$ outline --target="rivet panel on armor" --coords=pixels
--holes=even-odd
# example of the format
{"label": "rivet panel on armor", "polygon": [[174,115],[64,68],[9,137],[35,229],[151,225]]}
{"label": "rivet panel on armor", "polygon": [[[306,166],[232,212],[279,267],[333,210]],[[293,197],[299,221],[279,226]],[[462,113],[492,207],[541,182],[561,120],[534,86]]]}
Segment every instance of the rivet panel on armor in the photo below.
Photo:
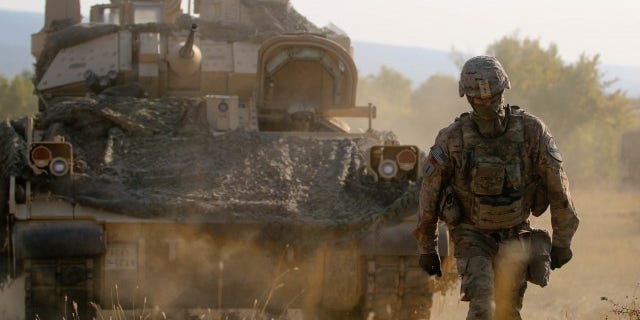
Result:
{"label": "rivet panel on armor", "polygon": [[44,90],[77,82],[82,82],[87,71],[91,71],[99,76],[103,76],[112,71],[119,71],[118,33],[113,33],[78,45],[62,49],[55,58],[37,86],[37,90]]}
{"label": "rivet panel on armor", "polygon": [[203,71],[208,72],[229,72],[233,71],[233,46],[226,42],[219,42],[208,40],[201,41],[203,57],[202,66]]}
{"label": "rivet panel on armor", "polygon": [[257,64],[259,45],[253,43],[233,42],[233,49],[234,72],[239,73],[252,73],[252,74],[257,72]]}
{"label": "rivet panel on armor", "polygon": [[161,41],[159,33],[139,33],[139,51],[138,58],[141,63],[153,63],[159,61],[161,49],[160,43]]}
{"label": "rivet panel on armor", "polygon": [[243,7],[238,1],[226,0],[220,0],[218,1],[202,1],[200,5],[201,19],[205,21],[217,22],[232,23],[240,23],[242,14],[241,13]]}
{"label": "rivet panel on armor", "polygon": [[118,36],[119,46],[118,50],[119,54],[119,64],[120,70],[125,71],[132,71],[132,35],[130,31],[120,31]]}
{"label": "rivet panel on armor", "polygon": [[159,75],[159,68],[157,63],[140,63],[138,66],[138,73],[140,77],[158,77]]}

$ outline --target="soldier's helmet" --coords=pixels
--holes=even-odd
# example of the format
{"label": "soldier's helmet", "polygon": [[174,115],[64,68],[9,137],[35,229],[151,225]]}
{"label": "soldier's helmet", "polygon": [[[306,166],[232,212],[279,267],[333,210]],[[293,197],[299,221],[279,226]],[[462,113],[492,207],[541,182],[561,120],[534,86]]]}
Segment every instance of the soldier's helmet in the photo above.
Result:
{"label": "soldier's helmet", "polygon": [[466,96],[471,98],[476,97],[485,98],[489,98],[501,93],[506,89],[510,88],[510,82],[506,72],[500,63],[495,57],[489,56],[478,56],[472,58],[465,62],[461,72],[459,84],[459,91],[460,97]]}

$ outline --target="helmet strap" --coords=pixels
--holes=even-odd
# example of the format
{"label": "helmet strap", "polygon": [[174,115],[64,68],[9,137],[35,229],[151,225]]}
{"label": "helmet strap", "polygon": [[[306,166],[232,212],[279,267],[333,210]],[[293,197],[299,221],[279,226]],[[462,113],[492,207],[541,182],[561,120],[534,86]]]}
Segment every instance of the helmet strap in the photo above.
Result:
{"label": "helmet strap", "polygon": [[505,108],[502,106],[503,98],[502,93],[493,98],[492,104],[487,106],[481,105],[475,105],[472,103],[472,98],[468,97],[468,99],[474,111],[471,113],[471,117],[478,129],[481,135],[487,137],[491,138],[500,136],[506,131],[508,120],[506,116]]}

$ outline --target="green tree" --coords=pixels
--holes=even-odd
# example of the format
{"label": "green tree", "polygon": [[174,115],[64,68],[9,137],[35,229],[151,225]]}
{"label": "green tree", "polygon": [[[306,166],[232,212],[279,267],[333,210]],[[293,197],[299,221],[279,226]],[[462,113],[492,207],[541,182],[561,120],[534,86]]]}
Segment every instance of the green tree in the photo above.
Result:
{"label": "green tree", "polygon": [[384,110],[388,110],[394,112],[400,112],[405,114],[409,112],[411,90],[411,80],[399,72],[386,66],[382,66],[377,74],[369,75],[360,79],[358,95],[357,99],[360,104],[369,102],[373,102]]}
{"label": "green tree", "polygon": [[[401,143],[418,145],[422,148],[426,148],[432,144],[439,130],[447,125],[460,113],[467,111],[466,100],[458,98],[457,80],[452,77],[444,75],[433,75],[413,91],[410,80],[399,72],[387,67],[382,67],[378,73],[360,79],[358,95],[358,104],[363,105],[372,101],[377,107],[377,118],[374,122],[374,129],[393,131],[398,137]],[[362,122],[354,126],[362,128]],[[349,122],[353,127],[356,121]]]}
{"label": "green tree", "polygon": [[447,126],[458,116],[462,113],[470,110],[466,100],[459,97],[458,92],[458,84],[457,80],[451,76],[437,74],[430,77],[417,88],[413,92],[411,96],[411,109],[413,113],[409,120],[414,124],[411,128],[413,132],[419,135],[416,139],[420,138],[424,144],[432,144],[439,130]]}
{"label": "green tree", "polygon": [[15,119],[34,114],[37,112],[37,99],[33,94],[34,87],[31,80],[32,74],[26,71],[25,71],[13,77],[10,82],[5,76],[0,76],[0,119]]}
{"label": "green tree", "polygon": [[8,80],[4,75],[0,74],[0,121],[2,121],[9,116],[9,106],[7,106],[5,102],[9,89],[9,84],[10,84]]}
{"label": "green tree", "polygon": [[[382,66],[377,74],[373,74],[359,79],[357,98],[357,105],[367,105],[369,102],[376,106],[377,112],[377,116],[374,122],[374,129],[388,131],[393,131],[398,134],[396,129],[401,122],[411,114],[410,106],[411,86],[411,80],[399,72],[386,66]],[[362,120],[348,120],[349,124],[353,127],[365,129],[366,125],[366,121]]]}

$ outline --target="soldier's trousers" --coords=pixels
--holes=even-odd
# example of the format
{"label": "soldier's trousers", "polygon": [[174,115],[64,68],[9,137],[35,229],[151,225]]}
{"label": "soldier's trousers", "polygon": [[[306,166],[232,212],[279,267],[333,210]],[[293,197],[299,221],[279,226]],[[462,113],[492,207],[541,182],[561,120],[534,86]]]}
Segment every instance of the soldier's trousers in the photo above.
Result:
{"label": "soldier's trousers", "polygon": [[452,232],[456,246],[456,255],[458,270],[462,278],[461,289],[461,300],[470,302],[467,320],[519,320],[526,286],[526,275],[529,258],[529,243],[526,237],[521,237],[517,234],[486,234],[463,226],[462,228],[456,227]]}

